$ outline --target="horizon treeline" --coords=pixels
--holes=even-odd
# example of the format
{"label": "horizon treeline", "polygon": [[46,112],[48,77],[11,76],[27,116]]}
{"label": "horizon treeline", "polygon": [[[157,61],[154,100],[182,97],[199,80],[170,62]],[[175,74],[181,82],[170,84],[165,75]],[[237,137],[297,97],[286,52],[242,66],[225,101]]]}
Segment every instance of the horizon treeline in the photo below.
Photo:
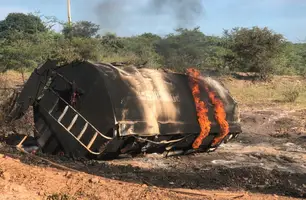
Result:
{"label": "horizon treeline", "polygon": [[202,70],[206,69],[218,71],[222,73],[243,72],[251,72],[256,74],[259,79],[266,80],[273,75],[306,75],[306,43],[293,43],[285,39],[283,35],[275,32],[267,27],[263,28],[255,26],[251,28],[239,27],[234,27],[230,30],[225,30],[221,36],[214,36],[206,35],[197,27],[190,29],[178,28],[164,37],[151,33],[146,33],[129,37],[120,37],[113,33],[99,34],[100,30],[99,26],[89,21],[78,21],[71,24],[63,24],[62,32],[55,32],[51,27],[58,22],[55,18],[45,17],[32,14],[10,13],[4,20],[0,21],[0,69],[3,73],[8,70],[16,70],[22,72],[30,71],[48,59],[55,59],[63,63],[78,60],[88,60],[94,62],[125,62],[137,65],[144,65],[151,68],[165,68],[175,71],[183,72],[187,67],[195,67]]}

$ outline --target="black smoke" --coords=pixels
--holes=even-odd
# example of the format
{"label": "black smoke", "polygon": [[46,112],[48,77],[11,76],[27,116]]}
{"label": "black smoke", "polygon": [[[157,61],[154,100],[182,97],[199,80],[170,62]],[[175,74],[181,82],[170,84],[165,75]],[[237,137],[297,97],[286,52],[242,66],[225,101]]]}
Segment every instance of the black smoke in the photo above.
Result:
{"label": "black smoke", "polygon": [[140,27],[157,26],[161,24],[169,26],[173,29],[176,28],[190,28],[198,25],[199,22],[204,13],[204,8],[202,2],[204,0],[101,0],[95,7],[95,12],[98,18],[99,24],[102,30],[106,31],[121,32],[127,29],[136,29]]}
{"label": "black smoke", "polygon": [[180,28],[184,28],[185,26],[194,25],[196,21],[196,20],[200,18],[204,11],[204,9],[202,5],[201,0],[153,0],[149,1],[149,6],[155,14],[163,14],[167,13],[171,14],[171,15],[177,24]]}

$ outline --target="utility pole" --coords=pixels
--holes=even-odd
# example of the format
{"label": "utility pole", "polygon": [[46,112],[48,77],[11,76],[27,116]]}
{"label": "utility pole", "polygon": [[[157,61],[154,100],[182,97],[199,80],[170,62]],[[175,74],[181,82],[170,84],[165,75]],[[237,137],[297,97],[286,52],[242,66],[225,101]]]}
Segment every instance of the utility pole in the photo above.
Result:
{"label": "utility pole", "polygon": [[68,23],[70,27],[71,24],[71,11],[70,0],[67,0],[67,4],[68,14]]}

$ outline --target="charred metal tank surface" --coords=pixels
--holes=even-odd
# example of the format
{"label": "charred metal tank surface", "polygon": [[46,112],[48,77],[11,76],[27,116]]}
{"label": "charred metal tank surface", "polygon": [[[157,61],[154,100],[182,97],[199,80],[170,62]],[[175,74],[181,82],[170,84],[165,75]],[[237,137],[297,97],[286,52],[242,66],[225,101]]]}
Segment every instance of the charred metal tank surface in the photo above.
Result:
{"label": "charred metal tank surface", "polygon": [[[56,66],[56,62],[48,61],[36,69],[25,84],[16,101],[14,108],[9,116],[11,120],[20,118],[31,105],[34,109],[35,135],[36,141],[44,153],[53,153],[63,152],[77,157],[84,156],[99,159],[114,158],[121,154],[160,153],[171,154],[175,153],[184,154],[209,151],[218,147],[222,142],[226,142],[241,132],[238,107],[227,89],[218,81],[210,77],[201,76],[193,78],[187,74],[182,74],[126,65],[121,66],[103,63],[77,62],[62,66]],[[227,133],[218,119],[218,108],[208,91],[212,92],[222,105],[224,119],[228,127]],[[206,136],[203,124],[200,120],[201,101],[207,112],[202,113],[209,122]],[[196,148],[194,144],[197,137],[200,142]],[[217,144],[215,138],[219,138]]]}

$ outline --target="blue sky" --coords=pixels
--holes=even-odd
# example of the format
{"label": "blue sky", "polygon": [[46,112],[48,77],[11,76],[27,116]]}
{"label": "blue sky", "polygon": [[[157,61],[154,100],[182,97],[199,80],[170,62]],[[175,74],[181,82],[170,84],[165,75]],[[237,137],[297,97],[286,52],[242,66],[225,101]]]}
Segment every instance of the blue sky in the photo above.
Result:
{"label": "blue sky", "polygon": [[[262,27],[267,26],[275,31],[283,34],[287,39],[295,42],[306,41],[306,0],[258,0],[254,1],[248,0],[202,0],[202,4],[204,8],[204,13],[195,20],[192,26],[199,26],[204,33],[210,35],[221,35],[223,30],[239,26],[247,27],[258,26]],[[89,20],[100,25],[103,31],[111,31],[123,36],[134,35],[145,32],[151,32],[163,35],[173,31],[176,25],[172,18],[165,14],[149,12],[141,7],[147,0],[112,0],[118,2],[113,11],[107,10],[99,10],[99,4],[104,0],[71,0],[72,6],[72,21]],[[0,19],[4,19],[7,14],[11,12],[31,12],[38,11],[47,16],[55,16],[60,20],[67,20],[66,12],[67,14],[66,0],[0,0]],[[103,14],[107,13],[112,23],[107,23],[107,18]]]}

